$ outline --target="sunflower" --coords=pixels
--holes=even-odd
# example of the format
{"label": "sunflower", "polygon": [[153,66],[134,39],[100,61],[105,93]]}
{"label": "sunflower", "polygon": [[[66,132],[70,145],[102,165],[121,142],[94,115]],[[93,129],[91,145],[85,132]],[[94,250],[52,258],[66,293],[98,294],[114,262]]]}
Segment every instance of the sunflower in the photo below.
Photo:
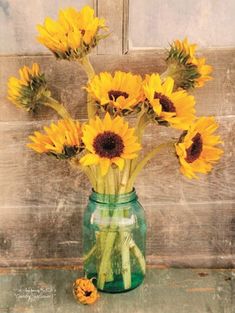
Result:
{"label": "sunflower", "polygon": [[94,100],[107,111],[108,111],[112,114],[118,113],[119,114],[124,114],[133,111],[143,99],[142,80],[141,75],[134,75],[131,73],[116,71],[113,76],[109,72],[104,72],[97,75],[90,81],[86,89],[87,91]]}
{"label": "sunflower", "polygon": [[149,113],[153,113],[154,118],[159,122],[167,122],[173,127],[178,129],[182,129],[186,130],[195,118],[195,108],[194,110],[195,101],[194,97],[189,94],[185,90],[173,91],[174,85],[174,81],[171,77],[167,77],[164,82],[162,82],[159,74],[153,74],[151,75],[146,75],[146,78],[143,87],[145,95],[150,104],[150,108]]}
{"label": "sunflower", "polygon": [[192,124],[187,132],[183,133],[179,141],[175,146],[177,155],[178,156],[181,167],[180,169],[183,174],[189,178],[197,178],[196,173],[203,173],[205,174],[211,171],[213,164],[218,161],[223,153],[223,151],[215,146],[222,142],[220,136],[216,136],[213,134],[218,127],[218,125],[213,117],[201,117]]}
{"label": "sunflower", "polygon": [[140,144],[137,142],[137,138],[134,134],[134,129],[128,127],[128,123],[124,121],[123,117],[117,116],[113,120],[107,112],[103,120],[97,117],[84,126],[82,139],[86,148],[89,153],[88,153],[80,159],[81,164],[85,166],[92,165],[100,165],[102,176],[106,175],[111,165],[116,165],[121,170],[122,170],[127,159],[133,159],[138,156],[138,152],[141,148]]}
{"label": "sunflower", "polygon": [[167,59],[168,67],[168,74],[173,77],[174,77],[177,82],[177,86],[182,88],[187,89],[195,87],[202,87],[206,81],[213,79],[210,75],[213,69],[212,66],[205,64],[206,60],[205,58],[197,58],[195,55],[195,51],[198,45],[194,44],[190,44],[186,37],[183,41],[177,40],[174,41],[169,51]]}
{"label": "sunflower", "polygon": [[35,131],[33,136],[29,136],[29,138],[33,143],[27,144],[28,147],[39,153],[44,153],[55,156],[58,158],[63,159],[72,158],[83,149],[81,141],[82,134],[81,127],[79,122],[71,119],[66,119],[62,120],[59,120],[57,124],[51,123],[50,127],[44,127],[45,132],[44,134],[37,131]]}
{"label": "sunflower", "polygon": [[208,81],[212,80],[212,78],[210,75],[213,69],[212,66],[205,64],[206,63],[206,59],[204,58],[195,58],[195,56],[192,60],[192,64],[196,65],[197,67],[198,72],[200,75],[198,79],[196,79],[196,87],[200,87],[204,86],[204,83]]}
{"label": "sunflower", "polygon": [[98,35],[100,29],[105,28],[105,21],[94,16],[94,11],[90,6],[86,6],[80,11],[78,11],[74,8],[68,8],[59,12],[58,20],[54,20],[49,17],[45,19],[44,25],[38,25],[37,28],[40,34],[37,38],[39,42],[46,46],[50,50],[52,51],[57,58],[70,60],[73,59],[80,59],[89,53],[91,49],[95,47],[102,36]]}
{"label": "sunflower", "polygon": [[19,70],[20,79],[14,77],[10,77],[8,81],[8,99],[18,107],[26,109],[28,111],[35,111],[36,107],[41,104],[42,95],[48,93],[46,81],[44,75],[40,71],[39,65],[37,63],[33,63],[32,68],[25,66],[20,69]]}
{"label": "sunflower", "polygon": [[96,288],[92,282],[92,279],[82,278],[80,278],[76,280],[73,285],[73,293],[77,301],[78,300],[80,303],[85,304],[93,304],[99,297],[99,295]]}
{"label": "sunflower", "polygon": [[186,58],[188,57],[193,58],[196,50],[197,46],[196,44],[191,44],[189,43],[187,38],[186,38],[182,41],[178,40],[178,39],[173,42],[172,47],[175,48],[176,51],[181,52],[182,56],[184,56]]}

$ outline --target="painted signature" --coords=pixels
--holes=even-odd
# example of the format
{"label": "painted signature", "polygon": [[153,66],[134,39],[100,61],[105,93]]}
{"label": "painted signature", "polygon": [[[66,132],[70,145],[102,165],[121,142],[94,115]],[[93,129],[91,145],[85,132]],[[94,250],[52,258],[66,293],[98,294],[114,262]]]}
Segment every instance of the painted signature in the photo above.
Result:
{"label": "painted signature", "polygon": [[21,288],[15,291],[15,295],[17,299],[25,300],[26,301],[30,303],[34,302],[40,299],[47,299],[52,298],[55,296],[56,292],[54,288],[52,287],[48,287],[44,288],[42,287],[36,288],[32,287],[28,287],[26,288]]}

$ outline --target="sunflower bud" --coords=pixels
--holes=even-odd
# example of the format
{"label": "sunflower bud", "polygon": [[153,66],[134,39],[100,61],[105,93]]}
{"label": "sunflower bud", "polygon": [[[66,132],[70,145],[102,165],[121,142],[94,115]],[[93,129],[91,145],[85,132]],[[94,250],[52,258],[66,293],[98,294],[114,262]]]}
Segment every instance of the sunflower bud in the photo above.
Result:
{"label": "sunflower bud", "polygon": [[45,20],[44,25],[38,25],[37,28],[39,32],[38,41],[49,49],[59,59],[65,59],[70,60],[81,59],[90,53],[91,49],[95,47],[100,40],[106,37],[98,34],[101,29],[106,29],[104,19],[100,19],[94,16],[94,10],[88,6],[85,6],[80,12],[73,8],[68,8],[64,10],[60,10],[58,18],[56,21],[48,17]]}
{"label": "sunflower bud", "polygon": [[47,85],[44,74],[40,72],[39,64],[34,63],[31,68],[25,66],[19,70],[20,80],[15,77],[10,77],[8,81],[8,99],[18,107],[26,109],[28,111],[35,111],[38,106],[42,104],[42,98],[46,96],[50,96],[50,92],[47,88]]}
{"label": "sunflower bud", "polygon": [[183,41],[177,40],[172,43],[168,52],[168,56],[166,60],[168,67],[166,74],[169,76],[173,77],[176,83],[176,87],[182,88],[186,90],[197,87],[202,87],[206,81],[213,79],[210,75],[212,71],[212,67],[205,64],[205,58],[197,58],[195,55],[195,51],[197,46],[194,44],[189,44],[186,37]]}

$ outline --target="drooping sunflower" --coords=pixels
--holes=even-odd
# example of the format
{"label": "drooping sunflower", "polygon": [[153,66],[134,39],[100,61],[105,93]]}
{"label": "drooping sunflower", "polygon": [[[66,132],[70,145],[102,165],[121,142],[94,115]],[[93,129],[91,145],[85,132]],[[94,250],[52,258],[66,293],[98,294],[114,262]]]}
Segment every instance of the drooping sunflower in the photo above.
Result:
{"label": "drooping sunflower", "polygon": [[73,285],[73,293],[77,301],[78,300],[80,303],[85,304],[92,304],[97,301],[97,300],[99,297],[98,291],[92,282],[92,279],[84,278],[80,278],[76,280]]}
{"label": "drooping sunflower", "polygon": [[173,77],[177,81],[177,86],[186,89],[197,87],[202,87],[206,81],[213,79],[210,75],[213,69],[212,66],[205,64],[206,60],[205,58],[197,58],[195,55],[195,51],[198,45],[189,43],[187,37],[182,41],[176,40],[172,43],[167,57],[168,71],[169,75]]}
{"label": "drooping sunflower", "polygon": [[134,129],[128,127],[128,124],[122,117],[118,116],[111,120],[110,114],[107,112],[103,120],[97,117],[84,126],[82,139],[85,147],[88,151],[80,160],[81,164],[85,166],[92,165],[99,165],[101,169],[101,174],[102,176],[106,175],[111,165],[116,165],[121,171],[123,168],[126,160],[136,158],[141,147],[134,133]]}
{"label": "drooping sunflower", "polygon": [[121,115],[133,111],[143,99],[142,79],[140,75],[134,75],[131,73],[116,71],[113,76],[107,72],[103,72],[93,78],[88,84],[86,90],[95,101],[107,111],[112,114],[117,113]]}
{"label": "drooping sunflower", "polygon": [[154,113],[153,115],[156,120],[160,122],[167,122],[173,127],[179,129],[187,130],[189,126],[195,118],[195,100],[193,96],[188,94],[185,90],[173,91],[174,85],[174,81],[171,77],[167,77],[163,83],[159,74],[153,74],[151,75],[146,75],[146,78],[143,87],[145,95],[150,104],[150,108],[149,113]]}
{"label": "drooping sunflower", "polygon": [[28,111],[36,111],[37,106],[41,104],[42,96],[43,94],[48,93],[47,88],[47,84],[43,73],[40,72],[39,64],[34,63],[31,68],[25,66],[20,69],[19,70],[20,79],[14,77],[10,77],[8,81],[8,99],[18,107],[26,109]]}
{"label": "drooping sunflower", "polygon": [[37,38],[39,42],[46,46],[50,50],[52,51],[57,58],[70,60],[73,59],[80,59],[89,53],[91,49],[95,47],[102,36],[98,34],[101,29],[106,29],[104,19],[100,19],[94,16],[94,11],[90,6],[86,6],[80,11],[78,11],[74,8],[68,8],[64,10],[60,10],[58,18],[56,21],[48,17],[45,20],[44,25],[38,25],[37,28],[40,34]]}
{"label": "drooping sunflower", "polygon": [[217,162],[220,158],[223,153],[223,150],[215,146],[222,142],[219,136],[213,134],[218,127],[218,125],[213,117],[201,117],[191,125],[187,132],[183,133],[179,141],[175,146],[177,155],[181,166],[180,169],[183,174],[189,178],[197,178],[196,173],[203,173],[205,174],[211,171],[213,164]]}
{"label": "drooping sunflower", "polygon": [[33,143],[26,144],[28,147],[39,153],[43,153],[55,156],[61,159],[66,159],[74,157],[77,153],[81,152],[83,148],[81,139],[82,135],[81,127],[79,122],[71,119],[62,119],[64,120],[59,120],[57,124],[51,123],[50,127],[44,127],[45,134],[37,131],[34,132],[34,135],[28,137]]}

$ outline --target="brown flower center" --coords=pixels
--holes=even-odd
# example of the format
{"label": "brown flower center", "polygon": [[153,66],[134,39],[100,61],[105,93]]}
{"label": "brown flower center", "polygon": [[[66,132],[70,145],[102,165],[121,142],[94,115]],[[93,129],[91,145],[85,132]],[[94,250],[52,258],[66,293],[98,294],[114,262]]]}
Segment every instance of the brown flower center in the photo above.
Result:
{"label": "brown flower center", "polygon": [[86,291],[84,292],[86,297],[89,297],[92,293],[92,291]]}
{"label": "brown flower center", "polygon": [[165,112],[176,112],[175,106],[174,105],[172,101],[166,96],[160,93],[155,92],[154,97],[154,99],[159,99],[160,101],[161,107],[162,105],[162,110]]}
{"label": "brown flower center", "polygon": [[71,157],[75,155],[76,155],[77,151],[78,151],[78,147],[76,146],[64,146],[63,153],[64,151],[64,153],[67,157]]}
{"label": "brown flower center", "polygon": [[123,96],[125,99],[128,98],[129,94],[128,96],[128,93],[116,90],[110,90],[108,93],[109,99],[112,100],[116,101],[118,97],[119,98],[121,96]]}
{"label": "brown flower center", "polygon": [[97,135],[94,140],[93,145],[94,148],[96,153],[101,157],[105,157],[111,159],[115,157],[120,157],[124,150],[124,144],[122,138],[117,134],[110,131],[106,131],[102,133]]}
{"label": "brown flower center", "polygon": [[80,29],[80,32],[83,37],[85,34],[85,30],[84,29]]}
{"label": "brown flower center", "polygon": [[185,159],[188,163],[191,163],[198,159],[202,151],[203,144],[201,134],[199,133],[197,133],[193,138],[192,140],[193,142],[191,146],[187,149],[186,148],[187,156]]}

